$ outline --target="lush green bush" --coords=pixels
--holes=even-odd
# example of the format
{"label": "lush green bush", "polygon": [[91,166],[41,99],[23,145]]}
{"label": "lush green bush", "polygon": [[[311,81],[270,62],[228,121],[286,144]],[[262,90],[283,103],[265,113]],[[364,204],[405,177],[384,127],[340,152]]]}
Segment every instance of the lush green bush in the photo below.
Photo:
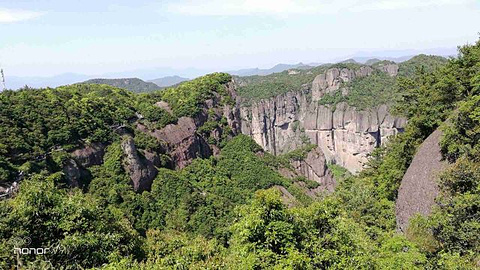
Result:
{"label": "lush green bush", "polygon": [[[140,248],[140,241],[138,234],[124,217],[121,212],[114,208],[103,208],[94,197],[88,194],[83,194],[78,190],[68,192],[55,187],[56,178],[60,177],[59,173],[47,177],[38,175],[22,182],[21,192],[13,199],[0,202],[2,210],[0,232],[3,241],[0,250],[0,264],[2,268],[9,268],[8,265],[14,265],[15,256],[13,254],[14,247],[27,248],[52,248],[44,256],[20,255],[20,261],[29,262],[50,261],[54,268],[74,269],[78,267],[91,267],[100,265],[122,256],[139,254]],[[29,240],[20,244],[19,239],[27,239]]]}
{"label": "lush green bush", "polygon": [[224,73],[214,73],[186,82],[185,82],[174,88],[168,88],[158,93],[162,99],[168,103],[172,109],[176,117],[189,116],[195,116],[202,108],[202,106],[206,100],[213,97],[215,92],[224,97],[225,102],[231,102],[226,91],[224,84],[231,80],[231,75]]}
{"label": "lush green bush", "polygon": [[414,77],[419,70],[423,70],[425,72],[430,73],[441,67],[449,61],[445,58],[440,56],[419,54],[410,59],[399,64],[399,68],[398,75],[408,77]]}

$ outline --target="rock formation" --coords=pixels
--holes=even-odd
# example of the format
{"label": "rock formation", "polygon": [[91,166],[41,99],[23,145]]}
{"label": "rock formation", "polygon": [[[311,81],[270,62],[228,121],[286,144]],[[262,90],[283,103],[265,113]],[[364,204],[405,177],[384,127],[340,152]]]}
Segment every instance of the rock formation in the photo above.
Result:
{"label": "rock formation", "polygon": [[[212,99],[206,100],[201,112],[194,117],[182,117],[174,124],[170,124],[163,128],[158,130],[148,130],[143,124],[137,124],[137,128],[142,131],[150,134],[159,140],[165,142],[169,154],[172,159],[173,164],[176,169],[180,169],[190,164],[193,159],[198,158],[206,158],[212,155],[218,154],[220,150],[216,145],[209,144],[206,139],[197,132],[200,127],[211,118],[218,122],[223,116],[226,120],[232,135],[240,134],[240,115],[238,107],[226,104],[221,104],[222,98],[220,95],[216,94]],[[235,98],[236,96],[234,83],[232,82],[226,85],[227,91],[231,97]],[[221,137],[224,130],[217,128],[210,133],[217,141]],[[160,102],[156,105],[170,111],[168,104],[164,102]],[[210,110],[213,114],[208,115]]]}
{"label": "rock formation", "polygon": [[124,168],[127,173],[130,177],[133,187],[136,192],[140,192],[145,190],[149,190],[153,181],[157,174],[157,170],[151,161],[139,155],[133,139],[131,136],[125,136],[122,142],[121,146],[124,153]]}
{"label": "rock formation", "polygon": [[86,169],[89,167],[96,165],[100,165],[103,163],[103,159],[105,152],[105,145],[98,143],[93,143],[77,149],[70,153],[71,158],[66,160],[64,163],[63,171],[67,181],[67,184],[71,187],[81,187],[85,184],[81,181],[88,177],[89,173]]}
{"label": "rock formation", "polygon": [[104,151],[105,147],[103,144],[99,143],[91,143],[93,144],[78,149],[72,152],[71,154],[72,156],[78,164],[86,168],[92,166],[97,165],[101,165],[103,162],[103,158],[105,153]]}
{"label": "rock formation", "polygon": [[301,160],[294,160],[290,162],[295,172],[298,176],[302,176],[308,179],[316,182],[320,184],[316,192],[326,191],[333,192],[336,185],[336,183],[331,172],[328,170],[326,160],[321,149],[318,147],[308,153],[305,159]]}
{"label": "rock formation", "polygon": [[[298,160],[294,159],[290,160],[290,167],[283,167],[279,169],[279,173],[284,177],[296,180],[299,177],[303,177],[309,180],[317,182],[319,186],[315,188],[309,188],[303,181],[296,181],[294,184],[305,192],[305,194],[313,198],[317,198],[326,192],[328,193],[333,192],[336,186],[336,182],[327,166],[327,163],[321,148],[317,147],[309,152],[304,158]],[[281,189],[277,187],[281,192],[288,205],[295,204],[290,199],[291,196],[285,188]]]}
{"label": "rock formation", "polygon": [[63,169],[63,172],[66,178],[68,186],[73,187],[81,187],[82,171],[82,170],[74,159],[69,159],[65,161]]}
{"label": "rock formation", "polygon": [[[356,70],[332,68],[317,76],[312,83],[311,90],[305,89],[286,93],[273,98],[262,100],[241,108],[240,113],[242,121],[242,133],[249,135],[261,146],[267,151],[275,155],[288,152],[297,148],[307,142],[319,145],[325,155],[327,161],[339,164],[354,173],[360,171],[367,159],[367,155],[376,147],[384,144],[389,136],[402,132],[406,123],[406,119],[393,117],[388,111],[388,107],[384,105],[366,110],[359,110],[344,103],[338,103],[336,107],[319,105],[318,100],[325,94],[334,91],[341,91],[342,83],[351,81],[356,78],[370,75],[373,71],[372,67],[365,66]],[[390,66],[391,71],[396,69]]]}
{"label": "rock formation", "polygon": [[436,181],[438,174],[444,170],[448,163],[442,160],[441,150],[439,144],[442,133],[440,130],[436,130],[422,143],[414,157],[402,180],[398,193],[398,197],[396,203],[396,212],[397,226],[399,230],[405,232],[408,227],[408,222],[411,217],[416,214],[428,215],[431,209],[434,204],[434,200],[438,193],[438,187]]}

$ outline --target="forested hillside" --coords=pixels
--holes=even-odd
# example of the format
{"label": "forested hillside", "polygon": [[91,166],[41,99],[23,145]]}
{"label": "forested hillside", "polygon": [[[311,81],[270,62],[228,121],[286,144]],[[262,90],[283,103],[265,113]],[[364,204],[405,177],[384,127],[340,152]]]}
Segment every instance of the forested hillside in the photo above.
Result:
{"label": "forested hillside", "polygon": [[104,84],[132,91],[132,92],[139,93],[152,92],[161,88],[153,82],[146,82],[140,79],[136,78],[122,78],[120,79],[93,79],[82,82],[85,84]]}
{"label": "forested hillside", "polygon": [[431,72],[445,64],[447,59],[439,56],[427,55],[419,55],[399,64],[389,61],[373,61],[366,64],[361,64],[354,61],[345,61],[341,63],[333,64],[326,64],[309,69],[293,69],[265,76],[255,76],[241,77],[237,78],[240,87],[238,93],[242,97],[248,102],[277,96],[290,91],[305,91],[316,76],[334,68],[341,69],[346,68],[353,71],[361,69],[363,67],[372,67],[374,70],[373,74],[347,83],[342,87],[349,89],[348,93],[338,91],[325,96],[320,102],[322,104],[337,104],[341,102],[347,102],[349,105],[363,109],[389,103],[393,104],[397,99],[399,95],[396,91],[395,83],[397,74],[403,77],[412,77],[418,69],[422,69],[426,72]]}
{"label": "forested hillside", "polygon": [[[479,269],[480,259],[480,42],[460,47],[458,57],[447,61],[435,58],[423,68],[424,56],[402,63],[395,77],[382,70],[382,62],[372,63],[373,75],[349,82],[347,95],[325,95],[320,101],[330,105],[340,102],[369,107],[389,102],[396,114],[409,118],[405,129],[371,154],[367,168],[354,176],[335,164],[328,164],[338,184],[333,192],[319,192],[316,197],[309,194],[319,184],[300,176],[287,177],[284,171],[293,171],[291,161],[301,161],[317,147],[310,145],[288,154],[275,156],[266,153],[250,137],[238,133],[236,101],[248,102],[301,89],[330,66],[235,79],[241,87],[236,99],[231,75],[215,73],[160,91],[140,95],[107,85],[81,84],[50,89],[28,89],[0,93],[0,184],[8,186],[17,181],[19,188],[0,203],[0,268],[11,269],[18,264],[27,269],[366,269]],[[405,234],[396,230],[395,203],[401,181],[420,143],[439,127],[444,131],[441,143],[442,154],[451,165],[438,179],[440,193],[431,216],[415,216]],[[45,254],[14,254],[17,247],[47,247],[52,249]],[[76,168],[70,165],[74,151],[98,149],[95,154],[83,155]],[[137,176],[150,187],[135,189]],[[337,67],[361,68],[360,64],[344,63]],[[78,168],[78,184],[71,177]],[[177,136],[186,137],[176,144]],[[180,164],[179,157],[189,160]]]}

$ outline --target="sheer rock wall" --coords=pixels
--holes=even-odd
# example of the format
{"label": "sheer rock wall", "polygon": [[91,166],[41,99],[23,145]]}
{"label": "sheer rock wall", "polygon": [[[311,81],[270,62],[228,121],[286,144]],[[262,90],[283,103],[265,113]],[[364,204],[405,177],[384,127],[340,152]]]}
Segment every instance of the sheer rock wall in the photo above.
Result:
{"label": "sheer rock wall", "polygon": [[[359,110],[344,103],[339,103],[335,107],[319,105],[319,101],[324,94],[336,91],[347,91],[342,88],[342,83],[351,81],[358,77],[369,76],[373,71],[371,67],[365,66],[356,70],[332,68],[317,76],[313,81],[310,88],[306,88],[300,91],[293,91],[273,98],[261,100],[248,106],[240,108],[241,128],[243,134],[249,135],[261,146],[267,151],[276,155],[288,152],[297,148],[306,142],[310,142],[320,146],[327,160],[343,166],[353,173],[360,171],[367,159],[367,155],[376,147],[385,143],[389,136],[402,132],[406,123],[406,119],[393,117],[388,111],[388,107],[384,105],[366,110]],[[384,70],[394,77],[398,69],[392,66]]]}

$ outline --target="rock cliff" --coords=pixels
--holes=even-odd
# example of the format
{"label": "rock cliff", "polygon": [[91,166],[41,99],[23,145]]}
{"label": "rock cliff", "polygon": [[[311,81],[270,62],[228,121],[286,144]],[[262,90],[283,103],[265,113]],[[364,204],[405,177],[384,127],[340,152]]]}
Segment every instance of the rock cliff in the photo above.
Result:
{"label": "rock cliff", "polygon": [[290,160],[289,168],[280,168],[278,173],[287,178],[294,179],[298,177],[304,177],[309,180],[317,182],[319,185],[317,188],[309,189],[303,186],[301,186],[306,192],[306,194],[312,197],[316,197],[325,192],[333,192],[336,186],[336,182],[327,166],[327,163],[324,155],[320,147],[316,147],[307,153],[304,158],[295,160],[295,159]]}
{"label": "rock cliff", "polygon": [[89,174],[87,168],[96,165],[101,165],[103,161],[105,145],[98,143],[93,143],[79,148],[70,153],[70,158],[65,161],[64,164],[63,171],[66,177],[67,184],[72,187],[83,187],[85,183],[82,183],[84,179],[88,178]]}
{"label": "rock cliff", "polygon": [[438,194],[439,190],[436,181],[438,174],[447,167],[448,163],[442,160],[442,155],[439,143],[442,133],[440,130],[436,130],[422,143],[414,157],[402,180],[398,193],[398,197],[396,203],[396,212],[397,226],[399,230],[405,232],[408,227],[408,222],[411,217],[416,214],[427,215],[430,213],[432,207],[435,203],[435,198]]}
{"label": "rock cliff", "polygon": [[[344,103],[340,103],[335,106],[329,106],[319,105],[319,101],[324,94],[336,91],[348,91],[342,88],[343,83],[351,81],[358,77],[369,76],[373,71],[372,67],[364,66],[356,70],[333,68],[315,77],[310,88],[308,86],[301,90],[288,92],[276,97],[255,102],[240,109],[242,133],[249,135],[267,151],[275,155],[291,151],[308,142],[319,145],[328,161],[336,163],[355,173],[361,170],[367,159],[367,155],[376,147],[385,143],[388,137],[402,131],[406,123],[406,119],[393,117],[388,111],[388,107],[384,105],[366,110],[359,110]],[[396,75],[398,68],[388,66],[384,69],[392,76]]]}
{"label": "rock cliff", "polygon": [[[207,138],[211,137],[217,143],[223,135],[232,136],[240,133],[240,115],[238,106],[226,104],[222,101],[222,97],[217,94],[213,98],[208,100],[203,104],[202,111],[194,117],[182,117],[178,119],[177,123],[168,125],[162,129],[150,130],[138,122],[137,128],[142,131],[148,133],[161,141],[165,142],[167,149],[166,149],[172,159],[173,165],[177,170],[189,165],[194,158],[206,158],[212,155],[218,154],[220,150],[217,145],[209,142]],[[199,129],[208,121],[220,122],[222,119],[226,120],[226,126],[219,126],[209,132],[208,137],[204,134],[199,134]],[[235,87],[232,81],[225,86],[231,98],[236,98]],[[167,103],[163,102],[156,105],[170,111]]]}
{"label": "rock cliff", "polygon": [[302,160],[292,161],[291,164],[297,174],[320,184],[320,186],[312,191],[317,193],[325,191],[332,192],[335,190],[336,183],[331,172],[328,170],[326,160],[321,148],[317,147],[308,153],[306,157]]}
{"label": "rock cliff", "polygon": [[152,161],[140,155],[135,145],[134,141],[132,137],[127,135],[124,138],[121,145],[124,155],[123,161],[125,170],[128,174],[132,182],[133,189],[137,192],[139,192],[150,189],[152,183],[158,172],[154,165]]}

